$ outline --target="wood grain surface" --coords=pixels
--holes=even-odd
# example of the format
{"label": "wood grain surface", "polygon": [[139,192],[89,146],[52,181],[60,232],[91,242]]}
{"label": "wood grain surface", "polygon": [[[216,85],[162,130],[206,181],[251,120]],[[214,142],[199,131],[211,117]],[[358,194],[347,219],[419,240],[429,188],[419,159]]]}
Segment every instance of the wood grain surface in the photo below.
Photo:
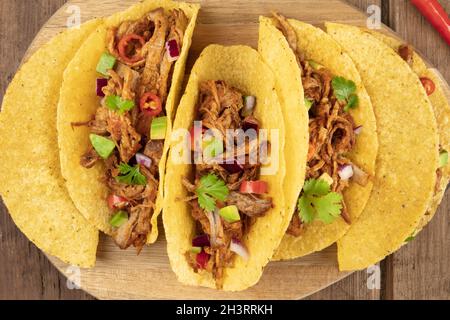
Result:
{"label": "wood grain surface", "polygon": [[[417,239],[380,263],[381,279],[381,286],[379,290],[371,290],[367,288],[368,273],[364,271],[355,273],[335,284],[313,295],[308,299],[425,299],[429,298],[446,299],[450,298],[450,278],[448,274],[450,262],[449,250],[450,246],[449,214],[450,194],[448,193],[436,217]],[[51,264],[42,253],[21,234],[12,222],[4,206],[0,203],[0,299],[93,299],[81,290],[68,290],[66,284],[66,280]],[[32,39],[49,17],[67,1],[61,0],[15,0],[13,1],[0,1],[1,28],[0,57],[0,90],[2,98],[5,90]],[[440,70],[446,80],[450,79],[449,61],[450,49],[439,36],[407,1],[367,1],[353,0],[348,2],[365,11],[369,4],[378,4],[383,10],[383,21],[422,52],[429,61]],[[450,0],[441,1],[448,13],[450,9]]]}

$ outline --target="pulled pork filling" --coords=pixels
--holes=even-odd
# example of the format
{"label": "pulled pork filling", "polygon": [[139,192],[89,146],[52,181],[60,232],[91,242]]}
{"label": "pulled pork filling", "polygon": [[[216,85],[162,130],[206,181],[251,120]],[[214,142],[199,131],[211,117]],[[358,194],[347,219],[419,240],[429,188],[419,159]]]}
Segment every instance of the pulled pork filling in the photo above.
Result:
{"label": "pulled pork filling", "polygon": [[[227,130],[246,129],[250,123],[252,128],[258,130],[259,125],[258,121],[252,114],[255,106],[247,105],[251,110],[245,114],[244,109],[243,95],[235,88],[229,86],[223,81],[210,81],[200,83],[200,92],[197,107],[197,120],[201,121],[203,131],[202,141],[210,131],[215,130],[220,133],[219,150],[218,155],[223,161],[205,161],[194,166],[193,175],[193,180],[183,179],[183,184],[191,196],[187,200],[191,207],[191,214],[197,223],[197,236],[193,240],[193,250],[186,253],[187,261],[195,271],[204,270],[212,273],[218,288],[222,288],[224,268],[232,266],[235,252],[245,258],[248,253],[242,242],[244,236],[257,218],[265,215],[272,206],[272,200],[262,194],[267,193],[267,184],[263,181],[258,181],[260,165],[259,154],[256,161],[250,161],[250,157],[255,155],[253,152],[258,153],[259,142],[257,137],[239,142],[237,138],[232,138],[232,148],[226,142]],[[210,195],[216,200],[211,207],[206,206],[203,196],[214,183],[214,194],[211,187]],[[241,163],[236,160],[245,157],[245,163]],[[216,194],[222,192],[222,197]],[[234,216],[229,214],[234,211]],[[195,158],[196,149],[193,153]]]}
{"label": "pulled pork filling", "polygon": [[[352,166],[353,170],[357,169],[346,156],[354,147],[356,142],[355,122],[350,113],[345,109],[349,102],[344,99],[337,99],[332,83],[335,78],[330,71],[311,60],[306,60],[303,54],[298,47],[296,33],[288,21],[284,16],[274,13],[278,28],[284,35],[289,45],[295,54],[302,73],[302,84],[304,89],[305,101],[310,104],[309,115],[309,131],[310,137],[305,182],[309,179],[318,179],[325,176],[329,179],[331,191],[341,194],[349,184],[349,178],[341,179],[340,171],[347,166]],[[304,223],[298,210],[293,216],[287,233],[294,236],[299,236],[303,233]],[[345,203],[342,199],[341,217],[350,225],[350,219],[346,209]],[[368,181],[359,181],[364,185]]]}
{"label": "pulled pork filling", "polygon": [[[73,125],[87,125],[91,132],[91,145],[81,159],[81,165],[89,169],[99,161],[104,161],[105,171],[102,183],[106,184],[110,192],[108,203],[111,213],[112,237],[121,249],[125,249],[132,245],[140,252],[152,228],[151,223],[159,182],[158,166],[163,152],[164,136],[153,137],[153,123],[155,119],[163,120],[166,114],[165,105],[170,87],[173,67],[177,58],[170,55],[167,48],[169,41],[176,44],[180,51],[188,20],[183,11],[179,10],[165,11],[160,7],[136,21],[126,21],[116,28],[109,29],[107,33],[107,50],[98,65],[110,63],[109,67],[102,71],[97,68],[106,78],[107,84],[99,89],[103,93],[98,96],[104,96],[92,120],[86,123],[74,123]],[[107,154],[101,154],[109,144],[111,146]],[[95,143],[92,136],[96,139],[107,138]]]}

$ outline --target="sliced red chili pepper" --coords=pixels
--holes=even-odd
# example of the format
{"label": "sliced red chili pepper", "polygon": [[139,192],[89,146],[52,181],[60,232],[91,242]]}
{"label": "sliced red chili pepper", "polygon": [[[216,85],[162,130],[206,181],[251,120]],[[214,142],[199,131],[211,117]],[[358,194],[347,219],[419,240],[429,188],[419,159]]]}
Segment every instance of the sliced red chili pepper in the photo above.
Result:
{"label": "sliced red chili pepper", "polygon": [[135,63],[144,59],[145,58],[141,56],[140,51],[145,44],[145,39],[137,34],[127,34],[119,41],[118,46],[119,55],[123,61],[130,64]]}
{"label": "sliced red chili pepper", "polygon": [[162,111],[162,106],[161,99],[156,95],[152,93],[146,93],[141,97],[140,102],[140,110],[144,112],[151,116],[158,116]]}
{"label": "sliced red chili pepper", "polygon": [[420,80],[423,86],[424,87],[427,94],[429,96],[434,93],[435,89],[435,85],[433,81],[430,79],[426,77],[421,77]]}

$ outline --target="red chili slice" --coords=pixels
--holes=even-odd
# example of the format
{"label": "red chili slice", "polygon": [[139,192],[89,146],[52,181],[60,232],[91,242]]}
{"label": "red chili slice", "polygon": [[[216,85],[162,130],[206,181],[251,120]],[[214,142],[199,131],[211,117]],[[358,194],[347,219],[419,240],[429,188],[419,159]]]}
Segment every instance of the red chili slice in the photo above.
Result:
{"label": "red chili slice", "polygon": [[152,93],[146,93],[141,97],[140,102],[140,110],[151,116],[158,116],[162,111],[162,106],[161,99],[156,95]]}
{"label": "red chili slice", "polygon": [[[137,34],[127,34],[119,41],[118,46],[119,55],[124,62],[132,64],[145,59],[141,56],[140,52],[142,48],[145,44],[145,39]],[[131,57],[130,53],[134,53]]]}
{"label": "red chili slice", "polygon": [[245,193],[259,194],[263,194],[267,193],[268,189],[268,185],[266,181],[262,181],[258,180],[259,181],[243,181],[240,187],[240,192]]}
{"label": "red chili slice", "polygon": [[112,210],[116,209],[120,209],[122,207],[127,204],[128,200],[126,198],[113,194],[111,194],[107,199],[108,203],[108,207]]}
{"label": "red chili slice", "polygon": [[420,80],[423,86],[424,87],[427,94],[429,96],[434,93],[435,89],[435,85],[433,81],[430,79],[426,77],[421,77]]}

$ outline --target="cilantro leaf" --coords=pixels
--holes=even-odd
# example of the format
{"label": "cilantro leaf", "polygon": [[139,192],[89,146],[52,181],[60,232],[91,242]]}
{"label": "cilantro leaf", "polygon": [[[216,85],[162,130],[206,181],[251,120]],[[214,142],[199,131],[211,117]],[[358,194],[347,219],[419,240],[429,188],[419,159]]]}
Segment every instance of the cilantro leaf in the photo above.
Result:
{"label": "cilantro leaf", "polygon": [[111,95],[106,98],[105,102],[107,107],[112,110],[116,111],[120,114],[122,114],[134,108],[135,104],[134,102],[135,101],[122,99],[120,96],[115,95]]}
{"label": "cilantro leaf", "polygon": [[216,204],[216,200],[224,201],[228,195],[229,191],[223,180],[219,179],[216,175],[212,174],[208,174],[200,179],[200,185],[196,188],[196,193],[198,197],[198,203],[201,208],[210,212],[214,211]]}
{"label": "cilantro leaf", "polygon": [[348,109],[355,109],[359,104],[359,98],[356,94],[352,94],[349,98],[347,104],[344,108],[344,111],[347,112],[350,110]]}
{"label": "cilantro leaf", "polygon": [[348,80],[342,77],[334,77],[332,80],[332,85],[334,93],[336,97],[339,101],[343,101],[347,102],[346,106],[344,107],[344,111],[347,112],[351,109],[353,109],[357,107],[359,103],[359,99],[356,93],[356,84],[352,80]]}
{"label": "cilantro leaf", "polygon": [[350,80],[348,80],[342,77],[334,77],[332,80],[332,85],[336,98],[341,101],[348,100],[350,96],[350,95],[354,94],[356,90],[356,86],[354,82]]}
{"label": "cilantro leaf", "polygon": [[341,214],[342,206],[342,195],[335,192],[332,192],[322,197],[316,198],[313,202],[314,207],[317,211],[317,218],[327,224],[331,223]]}
{"label": "cilantro leaf", "polygon": [[310,179],[305,182],[302,196],[299,198],[297,206],[301,220],[305,223],[309,223],[316,219],[320,220],[327,224],[331,223],[341,214],[342,206],[342,195],[335,192],[331,192],[329,183],[322,179]]}
{"label": "cilantro leaf", "polygon": [[302,222],[306,223],[310,223],[314,220],[315,214],[314,208],[313,208],[311,204],[312,200],[311,198],[305,195],[302,195],[299,200],[298,203],[298,209]]}
{"label": "cilantro leaf", "polygon": [[134,165],[136,166],[132,167],[125,163],[121,163],[119,166],[119,171],[120,175],[116,177],[116,181],[120,183],[122,183],[130,185],[145,185],[147,184],[147,180],[145,176],[139,172],[139,165]]}
{"label": "cilantro leaf", "polygon": [[330,186],[325,180],[321,179],[310,179],[305,182],[303,189],[304,193],[308,195],[320,196],[324,196],[330,192]]}

